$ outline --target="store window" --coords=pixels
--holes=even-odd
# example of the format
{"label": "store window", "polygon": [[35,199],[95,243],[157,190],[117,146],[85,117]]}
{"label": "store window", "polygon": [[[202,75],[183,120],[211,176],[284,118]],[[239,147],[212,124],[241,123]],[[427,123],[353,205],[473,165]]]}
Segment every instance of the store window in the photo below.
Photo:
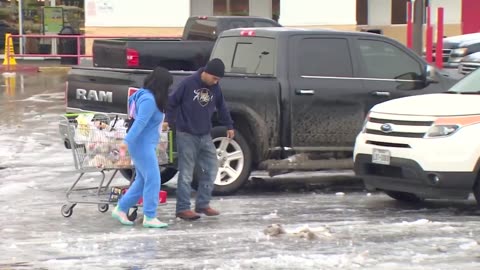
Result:
{"label": "store window", "polygon": [[272,19],[278,22],[279,21],[280,13],[280,0],[272,0]]}
{"label": "store window", "polygon": [[[75,34],[83,34],[85,21],[84,8],[84,0],[22,0],[22,12],[23,16],[22,25],[23,34],[58,34],[63,27],[67,26],[72,28]],[[0,51],[3,53],[5,45],[5,41],[4,37],[6,33],[19,34],[19,13],[18,0],[0,0]],[[50,53],[52,50],[52,40],[47,38],[27,38],[23,47],[25,53]],[[19,53],[19,39],[14,39],[14,47],[16,52]]]}
{"label": "store window", "polygon": [[356,0],[356,15],[357,25],[368,25],[368,0]]}
{"label": "store window", "polygon": [[[394,24],[406,24],[407,22],[407,2],[410,0],[392,0],[391,19],[391,23]],[[426,8],[429,4],[430,0],[424,0]],[[426,16],[424,13],[424,24],[426,21]],[[426,12],[426,9],[423,11]]]}
{"label": "store window", "polygon": [[64,15],[64,25],[72,27],[76,33],[84,34],[85,19],[84,6],[84,0],[56,0],[56,6],[62,8]]}
{"label": "store window", "polygon": [[249,0],[214,0],[214,15],[219,16],[248,16],[249,14]]}
{"label": "store window", "polygon": [[[213,14],[216,16],[249,16],[250,12],[249,0],[214,0],[214,10]],[[280,0],[272,0],[272,13],[271,18],[278,22],[280,14]]]}

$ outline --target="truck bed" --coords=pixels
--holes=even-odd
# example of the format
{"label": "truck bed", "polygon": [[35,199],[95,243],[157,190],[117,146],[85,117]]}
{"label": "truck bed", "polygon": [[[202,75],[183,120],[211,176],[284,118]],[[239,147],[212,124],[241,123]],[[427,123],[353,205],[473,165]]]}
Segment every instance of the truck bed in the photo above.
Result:
{"label": "truck bed", "polygon": [[[214,45],[213,41],[195,41],[175,39],[111,39],[109,40],[95,40],[93,46],[93,63],[95,67],[127,68],[140,69],[152,69],[158,66],[162,66],[170,70],[178,70],[193,71],[206,64],[209,58]],[[138,57],[138,64],[133,64],[127,60],[127,56],[132,57]]]}

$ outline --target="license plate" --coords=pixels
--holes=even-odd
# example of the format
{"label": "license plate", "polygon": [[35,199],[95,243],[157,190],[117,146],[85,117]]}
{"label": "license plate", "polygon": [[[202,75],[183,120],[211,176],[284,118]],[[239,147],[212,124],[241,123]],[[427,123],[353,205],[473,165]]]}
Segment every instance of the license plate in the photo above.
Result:
{"label": "license plate", "polygon": [[390,165],[390,158],[391,156],[390,151],[386,150],[377,149],[373,149],[372,158],[372,162],[377,164]]}

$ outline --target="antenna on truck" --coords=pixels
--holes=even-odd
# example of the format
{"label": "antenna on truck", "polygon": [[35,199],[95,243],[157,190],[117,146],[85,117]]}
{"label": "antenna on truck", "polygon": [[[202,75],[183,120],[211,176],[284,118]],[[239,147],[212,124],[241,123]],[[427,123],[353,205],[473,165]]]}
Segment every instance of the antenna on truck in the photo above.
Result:
{"label": "antenna on truck", "polygon": [[263,59],[262,57],[265,55],[269,55],[271,53],[267,51],[264,51],[260,53],[258,57],[259,57],[259,59],[257,63],[256,67],[254,71],[255,74],[257,74],[257,71]]}

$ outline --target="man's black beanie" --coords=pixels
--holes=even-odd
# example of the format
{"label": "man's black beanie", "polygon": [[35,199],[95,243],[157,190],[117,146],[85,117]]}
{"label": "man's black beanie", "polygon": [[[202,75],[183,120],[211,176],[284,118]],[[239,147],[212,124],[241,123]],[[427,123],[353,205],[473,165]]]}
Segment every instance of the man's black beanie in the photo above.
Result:
{"label": "man's black beanie", "polygon": [[205,72],[218,77],[222,77],[224,76],[225,68],[223,61],[217,58],[213,58],[215,59],[210,60],[205,67],[204,72],[205,70]]}

